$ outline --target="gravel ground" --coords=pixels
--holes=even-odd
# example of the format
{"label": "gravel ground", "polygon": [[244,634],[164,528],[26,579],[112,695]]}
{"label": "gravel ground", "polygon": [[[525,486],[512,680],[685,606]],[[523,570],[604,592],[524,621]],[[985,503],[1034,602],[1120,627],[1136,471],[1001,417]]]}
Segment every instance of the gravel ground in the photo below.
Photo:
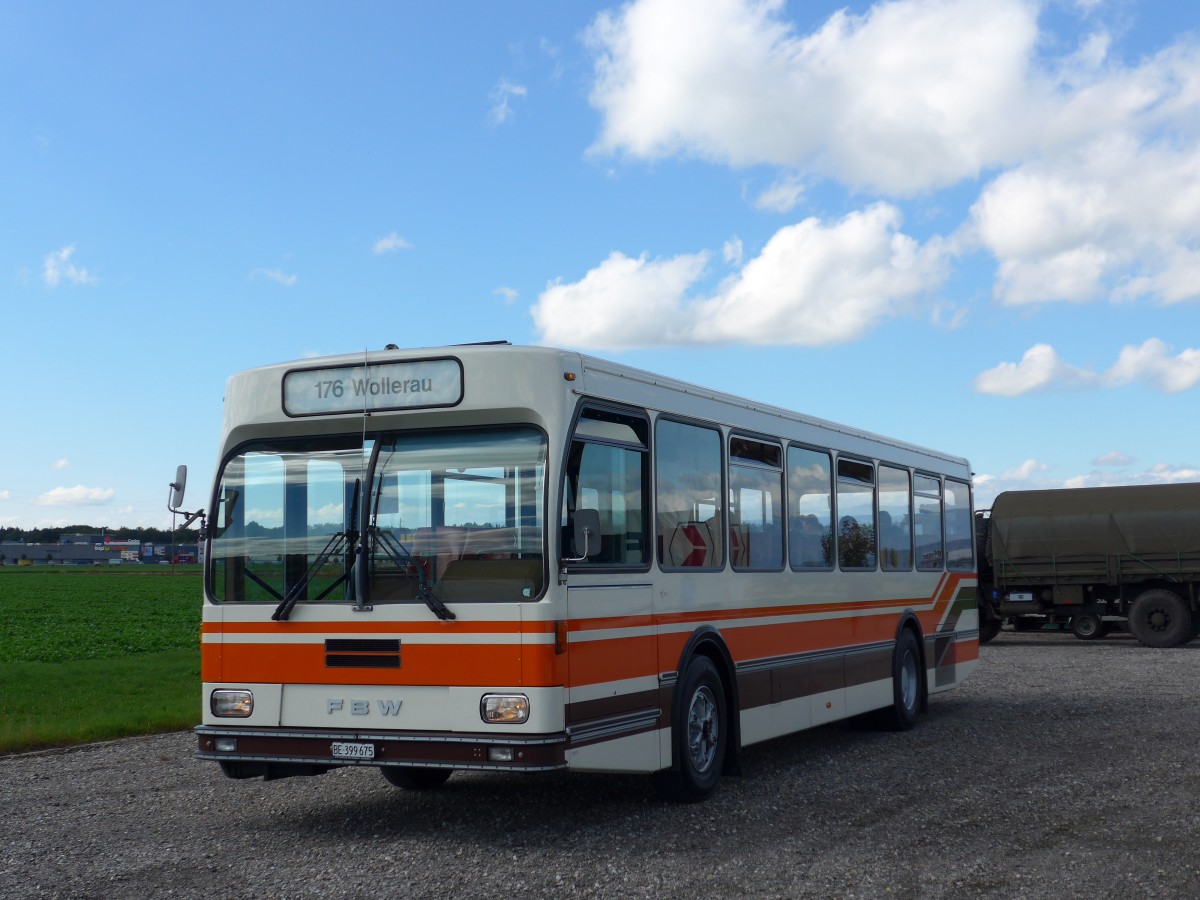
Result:
{"label": "gravel ground", "polygon": [[1087,643],[1066,635],[1005,633],[983,649],[983,665],[962,688],[932,699],[930,713],[908,734],[881,733],[847,722],[746,749],[742,777],[726,779],[708,803],[682,806],[659,803],[645,777],[457,773],[440,792],[412,793],[393,788],[373,769],[354,769],[269,783],[227,781],[216,766],[191,759],[194,738],[187,732],[0,759],[0,897],[176,896],[181,897],[729,897],[1200,897],[1197,738],[1200,734],[1200,643],[1171,650],[1143,649],[1125,634]]}

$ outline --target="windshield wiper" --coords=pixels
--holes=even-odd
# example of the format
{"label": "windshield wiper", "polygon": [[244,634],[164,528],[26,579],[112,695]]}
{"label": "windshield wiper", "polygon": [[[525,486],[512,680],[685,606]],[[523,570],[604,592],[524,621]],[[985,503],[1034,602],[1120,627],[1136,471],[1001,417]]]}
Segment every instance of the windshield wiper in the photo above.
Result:
{"label": "windshield wiper", "polygon": [[420,560],[416,559],[390,531],[372,526],[372,532],[376,538],[375,546],[381,548],[395,565],[402,570],[412,569],[416,574],[418,583],[416,594],[440,620],[455,620],[456,616],[441,600],[434,595],[425,575],[424,567]]}
{"label": "windshield wiper", "polygon": [[439,599],[434,595],[428,585],[423,583],[418,586],[417,594],[425,603],[430,610],[441,620],[452,620],[456,619],[456,615]]}
{"label": "windshield wiper", "polygon": [[[304,575],[287,593],[273,612],[272,619],[276,621],[284,621],[288,619],[293,608],[322,567],[335,555],[345,551],[347,558],[341,574],[311,602],[319,602],[339,586],[350,581],[352,594],[355,586],[351,577],[351,558],[357,547],[358,541],[358,531],[353,526],[332,535],[326,545],[309,566]],[[356,523],[360,482],[356,479],[351,505],[351,512],[348,522]]]}

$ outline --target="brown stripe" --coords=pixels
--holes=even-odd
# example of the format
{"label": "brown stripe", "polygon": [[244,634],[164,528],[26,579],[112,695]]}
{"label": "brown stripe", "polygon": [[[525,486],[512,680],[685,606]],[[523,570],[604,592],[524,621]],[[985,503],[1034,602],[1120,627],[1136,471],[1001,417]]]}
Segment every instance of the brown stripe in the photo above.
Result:
{"label": "brown stripe", "polygon": [[[443,740],[434,735],[403,740],[363,740],[353,733],[318,737],[237,733],[230,729],[221,729],[222,734],[237,737],[237,750],[228,754],[215,751],[214,735],[198,733],[198,756],[208,760],[236,759],[269,762],[300,762],[333,765],[405,763],[500,767],[513,769],[559,767],[565,766],[565,735],[553,743],[526,743],[516,733],[509,739],[499,735],[488,735],[477,742],[469,739]],[[375,746],[375,758],[369,761],[337,758],[332,755],[331,744],[336,741],[371,743]],[[515,759],[510,763],[496,763],[488,760],[488,747],[499,744],[513,746]]]}
{"label": "brown stripe", "polygon": [[893,648],[889,646],[807,659],[782,659],[773,665],[756,665],[753,669],[738,671],[738,687],[742,709],[750,709],[891,678]]}
{"label": "brown stripe", "polygon": [[891,678],[893,650],[889,648],[879,648],[868,651],[848,654],[846,658],[846,686],[851,687]]}
{"label": "brown stripe", "polygon": [[654,708],[660,705],[660,692],[657,688],[648,690],[585,701],[569,703],[566,708],[566,720],[569,725],[575,725],[597,719],[605,719],[650,708]]}

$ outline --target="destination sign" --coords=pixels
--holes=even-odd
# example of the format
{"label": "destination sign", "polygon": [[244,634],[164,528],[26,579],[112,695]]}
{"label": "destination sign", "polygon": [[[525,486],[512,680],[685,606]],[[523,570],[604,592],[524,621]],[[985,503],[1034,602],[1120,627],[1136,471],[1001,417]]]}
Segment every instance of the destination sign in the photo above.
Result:
{"label": "destination sign", "polygon": [[288,372],[283,378],[283,410],[289,416],[301,416],[451,406],[461,401],[463,394],[463,376],[459,361],[452,359],[433,359],[418,361],[295,370]]}

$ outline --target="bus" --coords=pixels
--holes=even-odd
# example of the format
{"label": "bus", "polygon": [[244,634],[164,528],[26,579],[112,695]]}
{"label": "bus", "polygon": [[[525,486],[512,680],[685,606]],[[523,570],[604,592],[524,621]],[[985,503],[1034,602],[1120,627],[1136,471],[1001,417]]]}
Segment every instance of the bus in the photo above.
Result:
{"label": "bus", "polygon": [[[964,459],[573,352],[505,343],[363,353],[266,366],[233,375],[227,384],[215,486],[206,515],[202,651],[203,713],[196,754],[235,778],[308,776],[347,766],[375,766],[394,786],[436,789],[456,770],[579,771],[650,774],[664,797],[693,802],[709,795],[748,745],[867,712],[889,729],[910,729],[932,695],[955,687],[979,664],[971,473]],[[186,470],[182,466],[169,506],[179,513]]]}

